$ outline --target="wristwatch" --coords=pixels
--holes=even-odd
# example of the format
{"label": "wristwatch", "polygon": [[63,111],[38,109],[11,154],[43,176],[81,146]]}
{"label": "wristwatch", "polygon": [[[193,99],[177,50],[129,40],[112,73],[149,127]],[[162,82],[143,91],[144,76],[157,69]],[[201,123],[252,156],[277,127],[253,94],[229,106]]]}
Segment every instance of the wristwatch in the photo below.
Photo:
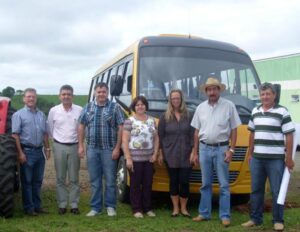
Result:
{"label": "wristwatch", "polygon": [[231,148],[230,147],[229,151],[234,154],[235,152],[235,150]]}

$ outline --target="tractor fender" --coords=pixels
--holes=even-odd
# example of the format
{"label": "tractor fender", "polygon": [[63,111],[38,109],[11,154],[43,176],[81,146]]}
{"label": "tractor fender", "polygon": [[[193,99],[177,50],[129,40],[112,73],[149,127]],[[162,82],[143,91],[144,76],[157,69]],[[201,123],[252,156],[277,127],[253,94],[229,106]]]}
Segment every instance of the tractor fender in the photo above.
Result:
{"label": "tractor fender", "polygon": [[10,98],[6,97],[2,97],[1,95],[0,100],[0,134],[4,134],[6,131],[6,126],[8,111],[9,110]]}

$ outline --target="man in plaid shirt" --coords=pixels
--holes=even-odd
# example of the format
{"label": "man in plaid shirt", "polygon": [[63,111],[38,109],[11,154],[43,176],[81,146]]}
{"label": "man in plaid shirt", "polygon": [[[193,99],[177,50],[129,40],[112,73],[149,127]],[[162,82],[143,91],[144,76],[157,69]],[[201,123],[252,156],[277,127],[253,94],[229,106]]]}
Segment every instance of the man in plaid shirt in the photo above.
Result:
{"label": "man in plaid shirt", "polygon": [[122,129],[124,120],[124,116],[123,112],[118,104],[108,100],[108,86],[104,83],[99,83],[94,87],[95,97],[95,101],[88,103],[84,108],[79,119],[79,154],[82,159],[84,156],[84,140],[86,137],[87,149],[87,165],[90,178],[92,194],[90,202],[91,210],[86,216],[95,216],[102,212],[102,176],[104,175],[105,182],[104,201],[108,216],[116,216],[116,176],[117,160],[120,154]]}

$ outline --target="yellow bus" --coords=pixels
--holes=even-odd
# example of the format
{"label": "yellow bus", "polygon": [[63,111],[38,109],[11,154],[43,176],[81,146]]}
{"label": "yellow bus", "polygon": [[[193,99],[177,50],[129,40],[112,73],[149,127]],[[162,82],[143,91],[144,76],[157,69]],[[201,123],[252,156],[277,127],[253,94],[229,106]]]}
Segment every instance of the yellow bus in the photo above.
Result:
{"label": "yellow bus", "polygon": [[[201,84],[205,83],[207,78],[211,75],[218,77],[221,82],[226,85],[226,90],[222,93],[222,97],[231,100],[237,108],[242,124],[238,129],[238,138],[234,156],[230,165],[230,189],[232,194],[239,194],[247,200],[251,188],[250,173],[247,161],[248,136],[247,125],[252,109],[259,103],[259,91],[260,81],[250,58],[243,50],[231,44],[196,37],[179,35],[162,35],[145,37],[134,43],[109,62],[97,70],[92,80],[89,95],[89,102],[94,100],[93,91],[95,84],[99,82],[106,82],[110,88],[110,99],[119,103],[127,116],[131,113],[129,107],[132,99],[139,95],[145,96],[149,102],[149,109],[148,114],[158,118],[165,111],[167,104],[167,97],[171,89],[178,88],[184,92],[187,105],[192,113],[199,104],[207,99],[198,89]],[[118,194],[119,200],[124,201],[128,198],[129,186],[129,178],[123,156],[119,161],[117,175]],[[153,182],[153,191],[169,192],[169,181],[167,172],[165,167],[156,164]],[[190,193],[198,193],[201,185],[201,171],[198,167],[194,167],[190,179]],[[218,194],[218,181],[215,173],[213,179],[213,192]]]}

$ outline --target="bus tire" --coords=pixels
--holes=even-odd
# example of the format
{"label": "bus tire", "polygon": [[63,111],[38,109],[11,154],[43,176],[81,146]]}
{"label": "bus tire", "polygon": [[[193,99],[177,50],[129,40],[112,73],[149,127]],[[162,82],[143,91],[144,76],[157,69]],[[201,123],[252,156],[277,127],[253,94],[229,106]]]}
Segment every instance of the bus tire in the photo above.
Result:
{"label": "bus tire", "polygon": [[17,153],[14,138],[8,135],[0,135],[0,216],[7,218],[13,216],[14,200],[14,188],[15,174],[15,170],[17,159]]}
{"label": "bus tire", "polygon": [[117,197],[119,201],[125,203],[129,203],[129,187],[127,181],[127,176],[128,174],[125,161],[124,156],[121,156],[118,163],[117,172]]}

